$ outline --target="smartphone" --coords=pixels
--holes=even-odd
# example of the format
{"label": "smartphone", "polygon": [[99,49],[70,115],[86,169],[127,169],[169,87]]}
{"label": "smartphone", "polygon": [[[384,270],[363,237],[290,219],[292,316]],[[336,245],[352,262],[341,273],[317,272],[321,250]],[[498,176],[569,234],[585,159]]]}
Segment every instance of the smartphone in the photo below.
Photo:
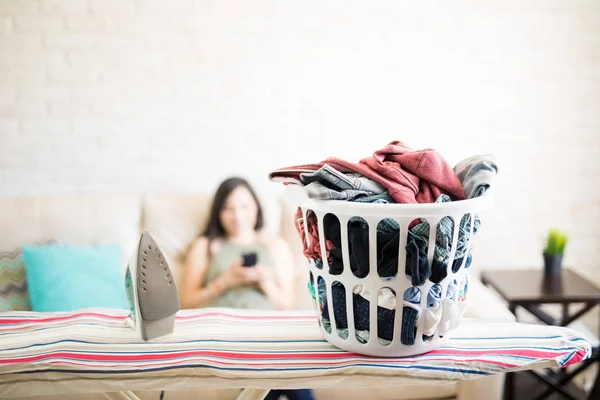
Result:
{"label": "smartphone", "polygon": [[242,266],[245,267],[251,267],[257,264],[257,254],[256,252],[252,252],[250,253],[246,253],[242,255],[243,259],[243,263]]}

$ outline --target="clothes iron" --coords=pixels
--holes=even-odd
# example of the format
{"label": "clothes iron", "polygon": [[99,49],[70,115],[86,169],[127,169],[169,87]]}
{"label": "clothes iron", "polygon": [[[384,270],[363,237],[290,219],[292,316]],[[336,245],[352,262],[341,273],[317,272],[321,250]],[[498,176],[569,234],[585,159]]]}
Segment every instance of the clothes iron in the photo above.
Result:
{"label": "clothes iron", "polygon": [[145,341],[156,339],[173,333],[176,313],[180,310],[179,296],[173,276],[162,252],[153,238],[148,232],[144,231],[141,236],[134,251],[125,273],[125,287],[129,304],[131,321],[139,337]]}

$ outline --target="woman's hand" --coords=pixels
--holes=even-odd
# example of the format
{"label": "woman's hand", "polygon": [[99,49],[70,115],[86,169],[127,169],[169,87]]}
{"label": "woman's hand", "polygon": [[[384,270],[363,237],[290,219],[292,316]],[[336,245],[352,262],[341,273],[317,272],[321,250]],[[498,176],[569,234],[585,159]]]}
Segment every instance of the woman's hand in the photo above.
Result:
{"label": "woman's hand", "polygon": [[277,286],[276,277],[274,271],[270,268],[266,267],[261,264],[257,264],[252,268],[255,268],[258,275],[258,280],[259,286],[263,292],[267,293],[272,290],[274,286]]}
{"label": "woman's hand", "polygon": [[233,262],[228,270],[224,274],[224,283],[227,289],[231,289],[236,287],[250,285],[254,284],[260,281],[261,276],[259,272],[256,267],[242,267],[243,262],[243,258],[238,258]]}

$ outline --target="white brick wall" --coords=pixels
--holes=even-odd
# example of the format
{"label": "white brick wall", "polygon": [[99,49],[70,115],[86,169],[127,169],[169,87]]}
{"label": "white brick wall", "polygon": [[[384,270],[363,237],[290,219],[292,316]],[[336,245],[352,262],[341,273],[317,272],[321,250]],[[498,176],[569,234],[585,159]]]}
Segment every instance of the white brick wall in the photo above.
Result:
{"label": "white brick wall", "polygon": [[44,15],[73,15],[88,14],[88,5],[87,1],[75,0],[38,0],[41,10]]}
{"label": "white brick wall", "polygon": [[272,187],[265,175],[276,167],[320,160],[331,154],[353,160],[363,157],[396,138],[416,147],[435,147],[453,163],[474,153],[493,152],[501,162],[496,206],[488,214],[476,248],[478,267],[540,266],[543,238],[550,226],[566,230],[571,236],[566,262],[600,280],[600,2],[596,0],[511,0],[435,2],[380,1],[376,2],[266,0],[258,2],[226,1],[70,0],[0,0],[0,194],[80,191],[209,191],[227,174],[244,173],[261,186]]}
{"label": "white brick wall", "polygon": [[49,33],[62,32],[65,28],[64,19],[60,16],[38,15],[33,16],[14,16],[14,29],[16,32],[37,33]]}

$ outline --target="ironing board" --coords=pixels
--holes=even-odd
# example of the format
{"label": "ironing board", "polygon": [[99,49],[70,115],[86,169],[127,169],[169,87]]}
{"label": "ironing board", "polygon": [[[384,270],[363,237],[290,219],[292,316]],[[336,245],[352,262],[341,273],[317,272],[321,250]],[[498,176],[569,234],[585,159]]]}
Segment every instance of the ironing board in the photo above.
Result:
{"label": "ironing board", "polygon": [[207,388],[244,388],[238,399],[262,399],[269,389],[331,387],[341,385],[354,386],[360,376],[360,386],[397,385],[417,380],[458,381],[511,371],[568,366],[588,358],[591,351],[589,343],[578,333],[567,328],[515,323],[498,323],[464,319],[445,346],[422,356],[402,358],[382,358],[363,356],[339,350],[322,339],[318,329],[317,318],[313,311],[278,312],[223,309],[182,310],[177,314],[174,334],[144,343],[138,338],[125,311],[108,309],[90,309],[68,313],[0,312],[0,398],[38,395],[115,392],[106,398],[137,399],[133,391],[188,390]]}

